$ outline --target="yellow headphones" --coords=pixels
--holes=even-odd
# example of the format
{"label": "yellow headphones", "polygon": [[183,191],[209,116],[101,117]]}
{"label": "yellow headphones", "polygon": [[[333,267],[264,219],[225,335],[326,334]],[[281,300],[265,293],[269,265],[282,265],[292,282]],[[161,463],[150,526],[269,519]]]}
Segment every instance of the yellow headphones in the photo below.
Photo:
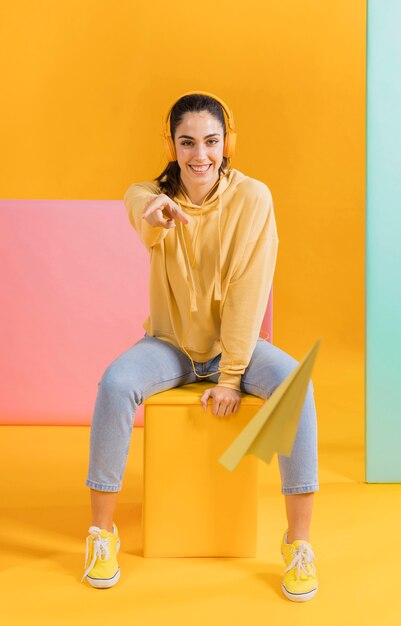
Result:
{"label": "yellow headphones", "polygon": [[184,94],[177,100],[176,100],[170,108],[164,124],[164,147],[169,163],[177,160],[176,152],[174,142],[171,135],[170,120],[171,112],[176,102],[181,98],[188,95],[192,95],[196,94],[209,96],[219,102],[222,107],[225,118],[226,128],[226,133],[224,143],[223,156],[228,158],[233,157],[236,143],[236,136],[234,120],[232,112],[223,100],[211,93],[204,91],[192,91]]}

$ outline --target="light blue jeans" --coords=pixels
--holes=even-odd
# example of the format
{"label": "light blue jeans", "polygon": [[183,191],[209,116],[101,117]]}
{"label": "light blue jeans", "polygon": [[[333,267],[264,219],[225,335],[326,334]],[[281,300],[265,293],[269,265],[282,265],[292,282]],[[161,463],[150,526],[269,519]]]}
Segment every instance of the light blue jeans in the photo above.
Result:
{"label": "light blue jeans", "polygon": [[[90,455],[86,486],[100,491],[113,492],[120,491],[127,460],[136,410],[148,397],[169,389],[202,380],[217,384],[219,376],[218,369],[221,354],[206,362],[193,362],[197,373],[201,375],[216,372],[215,376],[199,379],[195,376],[190,359],[185,353],[174,346],[146,333],[142,338],[108,365],[99,382],[90,434]],[[294,494],[318,491],[317,442],[317,422],[312,379],[310,380],[301,415],[291,456],[278,455],[282,494]],[[298,364],[296,360],[275,346],[259,338],[250,361],[241,379],[241,391],[265,399],[269,397],[275,389]]]}

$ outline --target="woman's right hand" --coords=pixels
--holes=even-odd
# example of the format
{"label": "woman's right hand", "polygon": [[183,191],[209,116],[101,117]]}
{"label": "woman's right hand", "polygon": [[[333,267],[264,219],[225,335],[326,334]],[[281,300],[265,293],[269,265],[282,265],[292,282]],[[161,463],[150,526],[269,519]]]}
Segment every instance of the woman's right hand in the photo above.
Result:
{"label": "woman's right hand", "polygon": [[175,227],[174,219],[180,219],[184,224],[188,224],[188,220],[186,216],[179,207],[170,197],[165,194],[160,194],[155,198],[151,199],[145,206],[144,211],[142,215],[142,219],[146,219],[149,224],[154,227],[159,227],[170,228]]}

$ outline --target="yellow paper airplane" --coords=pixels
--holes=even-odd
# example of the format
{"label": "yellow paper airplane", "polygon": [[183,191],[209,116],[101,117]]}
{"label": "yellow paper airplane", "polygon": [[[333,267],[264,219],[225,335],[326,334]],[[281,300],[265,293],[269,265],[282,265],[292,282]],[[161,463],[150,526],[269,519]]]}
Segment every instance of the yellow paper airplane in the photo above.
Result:
{"label": "yellow paper airplane", "polygon": [[218,460],[223,465],[232,472],[244,455],[252,454],[269,464],[275,452],[285,456],[291,456],[292,449],[295,439],[298,425],[314,363],[321,340],[320,337],[311,350],[283,382],[279,385],[229,447]]}

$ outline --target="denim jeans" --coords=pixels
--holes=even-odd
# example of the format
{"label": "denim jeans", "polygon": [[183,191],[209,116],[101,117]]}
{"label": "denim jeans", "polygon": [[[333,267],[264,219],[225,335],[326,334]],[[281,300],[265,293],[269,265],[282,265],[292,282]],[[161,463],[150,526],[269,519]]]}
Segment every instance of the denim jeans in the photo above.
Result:
{"label": "denim jeans", "polygon": [[[100,491],[113,492],[120,491],[127,460],[136,410],[148,397],[166,390],[201,380],[217,384],[219,376],[218,369],[221,354],[206,362],[194,362],[195,370],[201,375],[216,372],[214,376],[198,380],[193,371],[191,361],[185,353],[174,346],[146,333],[142,338],[109,364],[99,382],[90,434],[90,455],[86,486]],[[312,379],[310,380],[300,418],[291,457],[277,454],[281,479],[281,491],[284,495],[318,491],[317,422]],[[258,339],[250,361],[241,379],[241,392],[267,399],[299,362],[277,347],[262,339]]]}

